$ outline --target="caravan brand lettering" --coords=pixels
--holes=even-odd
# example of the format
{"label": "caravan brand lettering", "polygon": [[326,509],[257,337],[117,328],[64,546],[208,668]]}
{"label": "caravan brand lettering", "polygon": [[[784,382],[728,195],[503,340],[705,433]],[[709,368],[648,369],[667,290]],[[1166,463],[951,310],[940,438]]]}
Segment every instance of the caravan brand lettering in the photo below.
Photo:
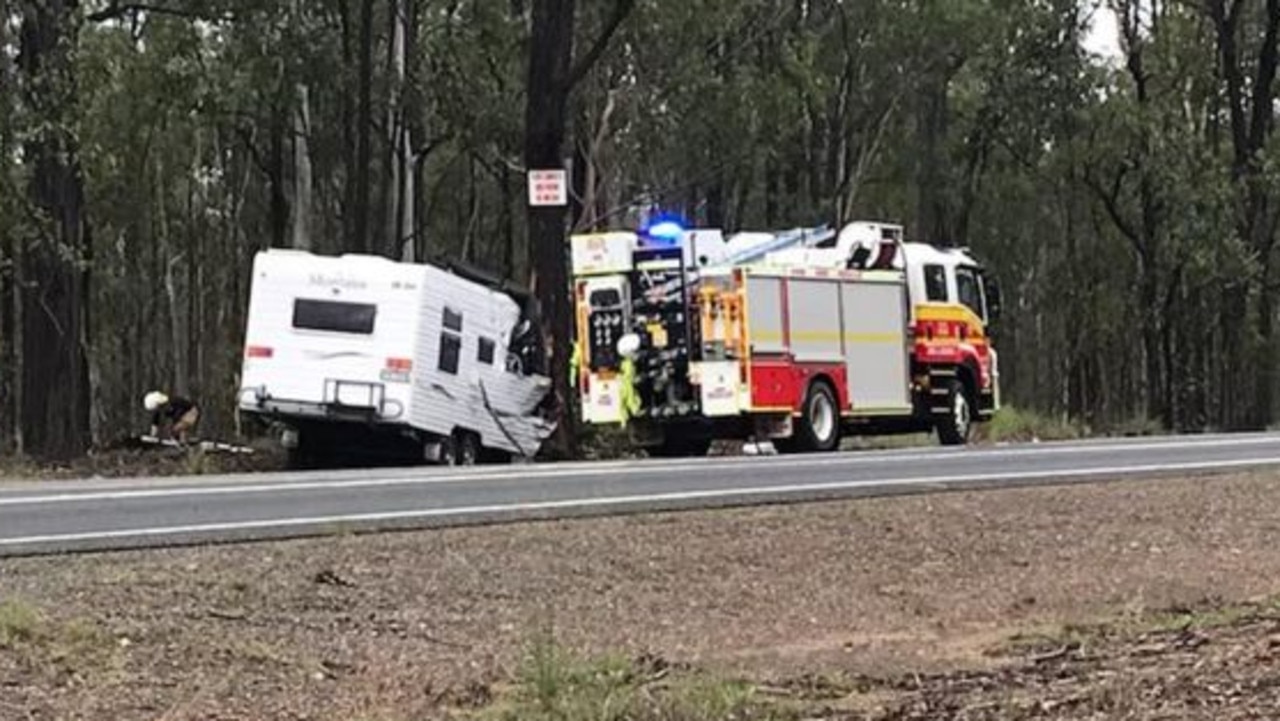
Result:
{"label": "caravan brand lettering", "polygon": [[311,285],[328,286],[333,286],[351,289],[363,289],[367,288],[367,283],[361,280],[343,275],[327,275],[320,273],[314,273],[310,275],[309,281]]}

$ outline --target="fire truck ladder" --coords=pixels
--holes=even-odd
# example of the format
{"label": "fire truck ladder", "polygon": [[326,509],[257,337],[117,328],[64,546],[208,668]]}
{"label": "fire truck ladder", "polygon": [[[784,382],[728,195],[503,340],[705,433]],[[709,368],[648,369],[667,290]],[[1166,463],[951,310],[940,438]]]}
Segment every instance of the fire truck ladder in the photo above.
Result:
{"label": "fire truck ladder", "polygon": [[770,253],[791,248],[796,246],[807,247],[814,247],[836,236],[836,230],[824,225],[813,228],[802,228],[776,233],[774,239],[756,246],[744,249],[721,260],[717,265],[735,265],[748,263],[759,260]]}

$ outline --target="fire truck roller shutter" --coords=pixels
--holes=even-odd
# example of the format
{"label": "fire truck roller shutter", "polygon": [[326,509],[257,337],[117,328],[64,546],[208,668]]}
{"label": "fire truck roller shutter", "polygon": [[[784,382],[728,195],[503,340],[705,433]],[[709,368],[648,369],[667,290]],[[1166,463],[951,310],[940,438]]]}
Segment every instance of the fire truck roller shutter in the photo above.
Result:
{"label": "fire truck roller shutter", "polygon": [[789,298],[790,346],[797,362],[815,362],[838,363],[843,361],[841,332],[839,283],[833,280],[791,278]]}
{"label": "fire truck roller shutter", "polygon": [[748,276],[746,280],[750,351],[753,354],[781,354],[787,351],[782,312],[781,280],[777,278]]}
{"label": "fire truck roller shutter", "polygon": [[846,373],[853,412],[908,411],[911,406],[909,372],[909,354],[904,333],[907,324],[905,295],[906,289],[902,283],[857,281],[842,284]]}

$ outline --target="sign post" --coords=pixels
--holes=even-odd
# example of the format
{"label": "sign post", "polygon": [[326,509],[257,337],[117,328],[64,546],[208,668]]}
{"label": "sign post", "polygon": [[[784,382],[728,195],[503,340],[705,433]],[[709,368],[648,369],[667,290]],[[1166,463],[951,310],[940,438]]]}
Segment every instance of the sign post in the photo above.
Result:
{"label": "sign post", "polygon": [[528,182],[529,204],[534,207],[549,206],[566,206],[568,201],[566,173],[563,169],[528,170]]}

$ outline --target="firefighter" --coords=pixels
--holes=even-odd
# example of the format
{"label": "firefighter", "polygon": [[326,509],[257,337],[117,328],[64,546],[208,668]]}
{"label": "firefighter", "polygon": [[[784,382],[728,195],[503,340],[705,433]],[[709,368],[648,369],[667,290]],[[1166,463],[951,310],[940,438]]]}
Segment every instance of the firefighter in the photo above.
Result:
{"label": "firefighter", "polygon": [[169,426],[169,435],[182,443],[186,443],[188,435],[199,421],[200,411],[197,404],[186,398],[175,396],[171,398],[163,392],[151,391],[144,398],[144,408],[152,414],[151,427],[151,435],[158,438],[162,426]]}

